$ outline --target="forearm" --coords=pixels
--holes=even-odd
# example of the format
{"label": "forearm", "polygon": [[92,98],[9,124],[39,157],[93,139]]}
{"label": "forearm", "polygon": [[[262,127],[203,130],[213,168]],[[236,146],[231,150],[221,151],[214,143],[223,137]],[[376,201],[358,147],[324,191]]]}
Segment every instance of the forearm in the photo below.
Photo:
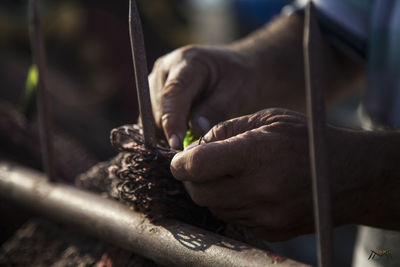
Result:
{"label": "forearm", "polygon": [[400,230],[400,153],[400,133],[396,132],[360,132],[339,130],[333,132],[331,136],[331,144],[332,144],[330,157],[331,167],[330,172],[332,176],[332,185],[335,220],[336,224],[354,223],[389,229]]}
{"label": "forearm", "polygon": [[369,145],[370,151],[367,164],[373,165],[372,173],[374,176],[374,182],[368,191],[371,197],[364,204],[369,207],[369,212],[364,218],[362,224],[383,228],[386,228],[396,230],[400,230],[400,153],[400,133],[392,131],[392,132],[371,133]]}
{"label": "forearm", "polygon": [[[254,77],[258,80],[259,88],[259,101],[260,108],[275,106],[282,107],[304,112],[305,108],[305,93],[303,49],[303,17],[299,15],[293,15],[288,17],[282,16],[245,38],[234,43],[229,46],[230,48],[248,55],[250,59],[256,63],[255,73]],[[362,80],[364,71],[362,66],[356,63],[341,52],[333,48],[324,38],[322,46],[324,50],[324,57],[323,61],[326,77],[326,90],[327,106],[330,106],[346,95],[359,88],[359,84]]]}

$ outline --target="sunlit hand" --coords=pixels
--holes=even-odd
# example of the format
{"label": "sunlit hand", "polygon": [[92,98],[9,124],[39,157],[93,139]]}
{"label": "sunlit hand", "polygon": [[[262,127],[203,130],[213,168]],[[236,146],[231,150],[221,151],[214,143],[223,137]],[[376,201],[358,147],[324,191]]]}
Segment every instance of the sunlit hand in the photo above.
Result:
{"label": "sunlit hand", "polygon": [[[281,16],[261,29],[244,38],[226,46],[187,46],[176,50],[157,60],[149,77],[152,103],[155,120],[158,127],[169,142],[170,146],[176,149],[181,147],[183,137],[188,126],[198,135],[202,135],[218,122],[248,114],[270,107],[279,107],[304,112],[304,76],[303,47],[302,43],[303,35],[303,16],[292,16]],[[323,41],[323,47],[324,55],[323,60],[328,75],[326,93],[328,106],[347,93],[360,88],[359,82],[362,78],[360,67],[348,58],[331,47],[328,42]]]}
{"label": "sunlit hand", "polygon": [[226,221],[244,225],[254,229],[270,240],[285,239],[296,233],[309,230],[313,223],[312,210],[311,183],[309,176],[308,154],[305,118],[298,113],[279,109],[268,109],[255,114],[227,121],[216,126],[210,130],[204,138],[206,143],[192,148],[176,155],[172,162],[171,169],[174,176],[178,179],[184,181],[187,191],[195,202],[202,206],[206,206],[217,216]]}
{"label": "sunlit hand", "polygon": [[188,122],[197,135],[201,135],[207,132],[212,126],[221,121],[241,115],[256,111],[254,102],[258,99],[254,66],[253,61],[242,53],[225,48],[221,48],[201,46],[187,46],[176,50],[157,60],[149,77],[153,110],[156,123],[163,131],[171,147],[176,149],[181,148],[183,138],[188,127]]}
{"label": "sunlit hand", "polygon": [[[218,217],[226,221],[248,226],[270,241],[286,239],[313,231],[313,214],[306,120],[304,116],[298,113],[282,109],[267,109],[254,114],[230,120],[215,126],[204,137],[205,143],[195,146],[176,155],[171,164],[171,169],[174,176],[183,182],[194,202],[201,206],[206,206]],[[374,136],[365,132],[348,131],[328,126],[327,131],[329,140],[329,177],[332,182],[333,212],[335,225],[346,223],[363,222],[368,216],[377,188],[373,192],[367,191],[376,180],[375,159],[372,152],[376,147],[372,146]]]}

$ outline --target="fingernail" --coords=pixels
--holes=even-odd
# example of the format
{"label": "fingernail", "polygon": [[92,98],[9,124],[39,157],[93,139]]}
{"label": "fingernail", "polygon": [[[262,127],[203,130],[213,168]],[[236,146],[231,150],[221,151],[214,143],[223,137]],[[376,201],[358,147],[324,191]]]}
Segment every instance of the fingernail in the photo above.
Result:
{"label": "fingernail", "polygon": [[171,148],[176,149],[178,149],[180,146],[179,139],[177,135],[173,134],[169,139],[168,142]]}
{"label": "fingernail", "polygon": [[200,127],[203,132],[204,133],[208,132],[210,129],[210,123],[208,119],[202,116],[198,118],[197,123],[199,127]]}
{"label": "fingernail", "polygon": [[190,149],[194,148],[194,147],[199,145],[197,141],[195,141],[195,142],[189,145],[185,148],[184,147],[184,151],[190,150]]}

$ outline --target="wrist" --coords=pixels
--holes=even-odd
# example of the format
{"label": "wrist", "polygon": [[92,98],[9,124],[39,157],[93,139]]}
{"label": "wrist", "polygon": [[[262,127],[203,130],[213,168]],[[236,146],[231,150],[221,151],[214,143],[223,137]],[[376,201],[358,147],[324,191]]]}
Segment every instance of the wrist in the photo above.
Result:
{"label": "wrist", "polygon": [[273,56],[279,54],[278,58],[283,57],[287,52],[291,53],[294,47],[298,47],[297,55],[300,51],[300,57],[302,54],[303,23],[303,17],[296,14],[289,16],[280,16],[267,24],[263,27],[247,36],[244,38],[227,45],[227,48],[245,54],[250,58],[254,60],[261,69],[267,65],[266,60],[271,58]]}
{"label": "wrist", "polygon": [[399,200],[398,193],[399,187],[396,178],[400,171],[400,157],[397,152],[400,147],[400,141],[399,134],[394,133],[357,131],[353,131],[338,129],[331,129],[329,135],[330,149],[329,156],[331,180],[332,204],[333,216],[335,225],[354,223],[380,227],[393,228],[392,223],[396,223],[396,220],[388,220],[387,216],[393,213],[393,211],[399,211]]}
{"label": "wrist", "polygon": [[359,224],[362,219],[368,212],[368,207],[365,202],[365,199],[369,198],[368,191],[362,188],[369,188],[373,181],[372,175],[368,175],[366,170],[365,161],[369,161],[367,157],[368,153],[368,146],[365,146],[365,141],[361,141],[366,137],[361,132],[347,131],[349,130],[328,127],[329,151],[329,178],[331,181],[331,187],[332,209],[334,225],[336,226],[344,224],[355,223]]}
{"label": "wrist", "polygon": [[371,171],[372,181],[371,185],[367,190],[369,198],[364,205],[368,206],[368,214],[362,218],[361,224],[382,228],[393,229],[399,230],[400,228],[400,179],[400,157],[399,153],[400,147],[400,133],[395,131],[377,131],[373,132],[367,132],[370,150],[369,164],[373,166]]}
{"label": "wrist", "polygon": [[254,71],[253,76],[258,89],[257,102],[259,109],[263,109],[272,106],[290,109],[301,112],[305,112],[304,79],[304,68],[302,47],[303,25],[303,18],[297,14],[290,16],[281,16],[251,35],[228,46],[229,49],[242,53],[254,66]]}

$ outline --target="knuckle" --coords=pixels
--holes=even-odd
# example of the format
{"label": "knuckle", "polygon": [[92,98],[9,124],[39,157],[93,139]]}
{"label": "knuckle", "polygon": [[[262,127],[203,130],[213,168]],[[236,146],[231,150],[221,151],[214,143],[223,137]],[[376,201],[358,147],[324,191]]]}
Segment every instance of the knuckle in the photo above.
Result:
{"label": "knuckle", "polygon": [[180,124],[181,120],[183,120],[181,116],[178,115],[178,113],[170,112],[166,112],[168,113],[164,113],[161,117],[161,125],[162,127],[166,132],[170,134],[180,130],[181,126]]}
{"label": "knuckle", "polygon": [[167,81],[163,88],[162,95],[161,93],[161,98],[164,99],[173,98],[179,96],[185,89],[185,87],[181,79],[176,78],[168,81]]}
{"label": "knuckle", "polygon": [[268,125],[275,123],[277,123],[281,122],[283,117],[283,113],[280,109],[276,108],[270,108],[272,109],[267,109],[267,110],[264,115],[265,120],[265,124]]}
{"label": "knuckle", "polygon": [[158,57],[160,58],[156,59],[153,65],[153,71],[155,71],[161,68],[162,65],[164,60],[164,57]]}
{"label": "knuckle", "polygon": [[170,113],[164,113],[163,115],[162,113],[161,119],[161,123],[164,128],[169,128],[171,123],[170,124],[171,120],[171,117],[174,115]]}
{"label": "knuckle", "polygon": [[285,114],[284,110],[283,110],[279,108],[268,108],[263,112],[264,117],[268,118],[267,119],[267,120],[271,120],[279,118],[283,115]]}
{"label": "knuckle", "polygon": [[306,124],[306,119],[298,114],[288,110],[276,108],[268,109],[253,115],[252,121],[265,130],[270,131],[278,132],[283,134],[287,134],[295,132],[300,129],[305,128]]}
{"label": "knuckle", "polygon": [[272,116],[282,114],[282,109],[280,108],[270,108],[266,109],[266,111],[267,115]]}
{"label": "knuckle", "polygon": [[220,135],[224,133],[227,127],[228,123],[227,121],[222,121],[224,122],[221,122],[214,126],[212,129],[213,134],[216,136]]}
{"label": "knuckle", "polygon": [[223,121],[214,126],[210,131],[209,135],[208,133],[207,139],[214,140],[214,141],[219,140],[223,140],[228,138],[232,136],[233,134],[233,130],[232,123],[229,121]]}
{"label": "knuckle", "polygon": [[[298,133],[297,128],[293,123],[281,120],[276,120],[278,121],[274,121],[263,127],[264,128],[268,131],[271,132],[275,132],[273,133],[279,134],[279,139],[276,141],[278,141],[284,145],[288,145],[292,142],[288,143],[283,142],[286,141],[290,141],[292,140],[287,140],[287,138],[294,138]],[[306,130],[306,128],[303,129]]]}
{"label": "knuckle", "polygon": [[193,45],[188,45],[183,47],[181,50],[182,58],[188,60],[190,60],[196,58],[200,54],[202,49],[201,49],[199,45],[195,45],[191,44]]}
{"label": "knuckle", "polygon": [[303,116],[299,116],[299,114],[290,110],[279,108],[269,108],[264,111],[264,116],[266,119],[268,123],[279,122],[295,122],[295,121],[299,122],[303,122],[305,121]]}
{"label": "knuckle", "polygon": [[219,134],[218,127],[217,127],[218,125],[216,125],[212,127],[209,131],[204,137],[205,142],[207,142],[216,141],[220,139],[217,137],[221,136]]}

